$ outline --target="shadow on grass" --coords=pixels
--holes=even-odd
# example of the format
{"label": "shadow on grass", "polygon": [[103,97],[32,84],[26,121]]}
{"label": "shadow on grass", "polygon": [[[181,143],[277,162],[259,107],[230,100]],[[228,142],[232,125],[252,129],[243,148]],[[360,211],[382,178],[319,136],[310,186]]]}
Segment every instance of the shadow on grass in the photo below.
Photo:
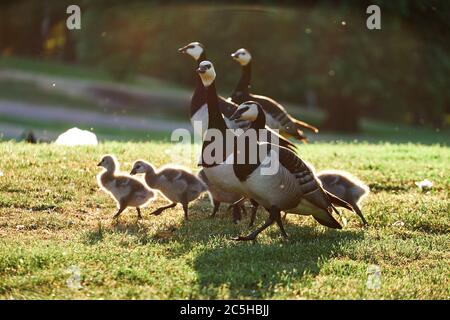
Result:
{"label": "shadow on grass", "polygon": [[[270,298],[278,288],[288,289],[291,283],[298,283],[304,279],[306,287],[310,278],[318,274],[323,264],[334,257],[339,256],[342,249],[347,243],[363,240],[364,230],[336,230],[286,223],[286,229],[290,236],[289,241],[283,241],[277,227],[272,227],[264,232],[266,236],[255,242],[231,242],[230,238],[239,234],[248,234],[247,218],[239,225],[233,225],[230,218],[225,212],[214,219],[209,219],[202,215],[193,216],[188,222],[183,220],[175,226],[162,225],[158,227],[138,222],[127,222],[111,224],[104,228],[100,225],[86,234],[86,243],[94,245],[104,240],[104,235],[122,233],[133,235],[139,245],[157,245],[168,246],[164,258],[177,260],[181,256],[194,252],[189,263],[197,275],[196,280],[200,294],[213,299],[224,296],[224,289],[230,298]],[[258,224],[263,220],[260,214]]]}
{"label": "shadow on grass", "polygon": [[[205,250],[195,258],[194,267],[198,275],[198,280],[202,293],[213,299],[223,295],[220,291],[226,288],[231,298],[261,298],[270,297],[280,286],[284,288],[289,287],[290,283],[296,283],[306,275],[317,275],[324,262],[338,255],[343,244],[352,241],[357,241],[363,239],[363,231],[337,231],[328,229],[321,233],[319,228],[300,226],[288,226],[287,229],[290,234],[290,240],[286,241],[280,240],[267,244],[257,243],[239,243],[226,247],[218,247]],[[275,239],[280,236],[278,228],[272,228],[269,233],[270,237]]]}

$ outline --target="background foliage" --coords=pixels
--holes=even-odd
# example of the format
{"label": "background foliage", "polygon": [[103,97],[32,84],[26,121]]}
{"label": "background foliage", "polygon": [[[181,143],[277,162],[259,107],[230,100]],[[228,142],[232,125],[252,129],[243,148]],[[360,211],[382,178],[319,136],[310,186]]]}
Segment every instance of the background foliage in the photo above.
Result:
{"label": "background foliage", "polygon": [[[323,125],[327,128],[350,131],[358,130],[358,120],[361,115],[418,125],[431,125],[438,128],[446,126],[450,107],[449,75],[450,71],[449,40],[450,30],[450,3],[446,1],[306,1],[292,5],[279,6],[270,1],[252,4],[227,5],[218,1],[214,6],[198,4],[185,5],[177,2],[161,5],[157,2],[139,1],[79,1],[82,11],[82,30],[70,31],[65,28],[66,7],[75,1],[3,1],[0,7],[0,49],[3,55],[22,55],[42,57],[105,69],[121,81],[134,74],[146,74],[185,85],[193,84],[192,62],[176,53],[177,48],[191,41],[200,41],[206,45],[208,57],[217,64],[219,88],[227,95],[238,81],[240,69],[229,57],[230,53],[243,46],[253,52],[254,64],[253,88],[255,93],[263,93],[283,101],[320,105],[328,115]],[[369,4],[379,4],[382,14],[382,30],[371,31],[366,28],[366,9]]]}

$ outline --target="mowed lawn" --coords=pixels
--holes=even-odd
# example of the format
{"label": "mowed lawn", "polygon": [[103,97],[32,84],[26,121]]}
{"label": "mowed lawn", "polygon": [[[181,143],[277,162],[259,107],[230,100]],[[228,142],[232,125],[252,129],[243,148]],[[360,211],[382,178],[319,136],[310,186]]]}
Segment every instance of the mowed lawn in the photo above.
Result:
{"label": "mowed lawn", "polygon": [[[162,142],[148,143],[105,143],[95,147],[64,147],[5,142],[0,144],[0,218],[0,299],[90,299],[111,298],[141,299],[196,298],[329,299],[392,299],[449,299],[450,226],[450,151],[449,147],[406,144],[331,144],[323,143],[299,145],[301,157],[313,163],[317,170],[331,168],[348,170],[369,184],[372,191],[362,209],[371,226],[362,230],[359,218],[350,212],[343,212],[348,222],[345,228],[337,231],[321,226],[310,217],[289,215],[285,225],[291,239],[283,241],[275,225],[259,236],[258,242],[244,243],[231,241],[231,237],[249,232],[248,215],[240,225],[233,225],[224,205],[215,219],[208,218],[212,208],[206,195],[191,205],[190,221],[185,222],[181,208],[169,209],[160,216],[149,216],[150,211],[168,202],[160,197],[143,211],[144,220],[137,223],[135,210],[125,212],[117,224],[112,223],[115,203],[97,187],[95,176],[100,170],[95,166],[103,153],[115,153],[122,163],[122,170],[129,171],[134,160],[144,158],[159,166],[171,161],[184,160],[196,171],[195,161],[189,159],[189,148]],[[380,288],[367,286],[368,267],[376,264],[381,270]],[[435,184],[429,193],[422,193],[414,183],[428,178]],[[77,282],[77,277],[71,270],[79,270],[81,288],[68,287],[67,282]],[[267,214],[260,209],[257,224],[261,224]]]}

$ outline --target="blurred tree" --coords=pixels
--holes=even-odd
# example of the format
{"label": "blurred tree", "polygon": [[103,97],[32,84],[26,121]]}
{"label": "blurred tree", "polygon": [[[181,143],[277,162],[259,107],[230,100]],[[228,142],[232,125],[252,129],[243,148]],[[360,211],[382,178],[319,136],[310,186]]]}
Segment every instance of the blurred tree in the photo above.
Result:
{"label": "blurred tree", "polygon": [[[254,59],[252,83],[253,92],[271,96],[278,100],[304,103],[306,94],[317,97],[318,105],[327,112],[323,126],[329,129],[344,131],[358,131],[360,117],[367,116],[405,122],[442,126],[449,109],[450,39],[450,1],[389,0],[353,1],[349,0],[327,1],[305,1],[295,6],[278,6],[275,2],[265,1],[261,4],[244,5],[156,4],[160,2],[104,0],[83,0],[82,5],[82,30],[66,33],[63,49],[50,57],[106,69],[117,79],[122,80],[136,73],[149,75],[191,86],[194,80],[193,61],[177,53],[177,48],[192,41],[200,41],[206,45],[208,58],[216,64],[220,91],[226,96],[238,81],[240,69],[228,54],[243,46],[251,51]],[[49,36],[48,30],[66,19],[65,9],[70,1],[42,1],[2,1],[0,13],[0,48],[2,52],[8,48],[18,54],[41,56],[43,45]],[[377,4],[381,7],[382,30],[371,31],[366,28],[366,9],[369,4]]]}

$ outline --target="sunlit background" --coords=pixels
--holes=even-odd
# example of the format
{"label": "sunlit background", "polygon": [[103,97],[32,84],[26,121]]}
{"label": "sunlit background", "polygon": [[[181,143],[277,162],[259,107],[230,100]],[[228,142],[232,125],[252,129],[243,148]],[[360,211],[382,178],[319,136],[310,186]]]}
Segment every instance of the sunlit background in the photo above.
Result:
{"label": "sunlit background", "polygon": [[[240,77],[240,68],[229,55],[241,46],[249,49],[253,57],[252,92],[270,96],[283,103],[290,113],[319,127],[319,135],[310,135],[310,141],[330,140],[409,141],[427,143],[448,143],[450,118],[450,5],[448,1],[307,1],[281,6],[269,1],[258,4],[227,5],[220,2],[210,5],[177,3],[158,5],[148,1],[11,1],[3,0],[0,5],[0,138],[36,141],[52,141],[62,132],[74,126],[92,131],[102,140],[142,140],[169,139],[171,131],[177,128],[191,128],[188,119],[189,102],[194,86],[194,60],[177,52],[177,48],[197,40],[205,45],[208,58],[215,63],[218,75],[217,86],[223,96],[228,97]],[[66,7],[75,3],[81,7],[81,30],[68,30],[66,26]],[[381,30],[368,30],[366,26],[366,7],[375,3],[381,7]]]}

